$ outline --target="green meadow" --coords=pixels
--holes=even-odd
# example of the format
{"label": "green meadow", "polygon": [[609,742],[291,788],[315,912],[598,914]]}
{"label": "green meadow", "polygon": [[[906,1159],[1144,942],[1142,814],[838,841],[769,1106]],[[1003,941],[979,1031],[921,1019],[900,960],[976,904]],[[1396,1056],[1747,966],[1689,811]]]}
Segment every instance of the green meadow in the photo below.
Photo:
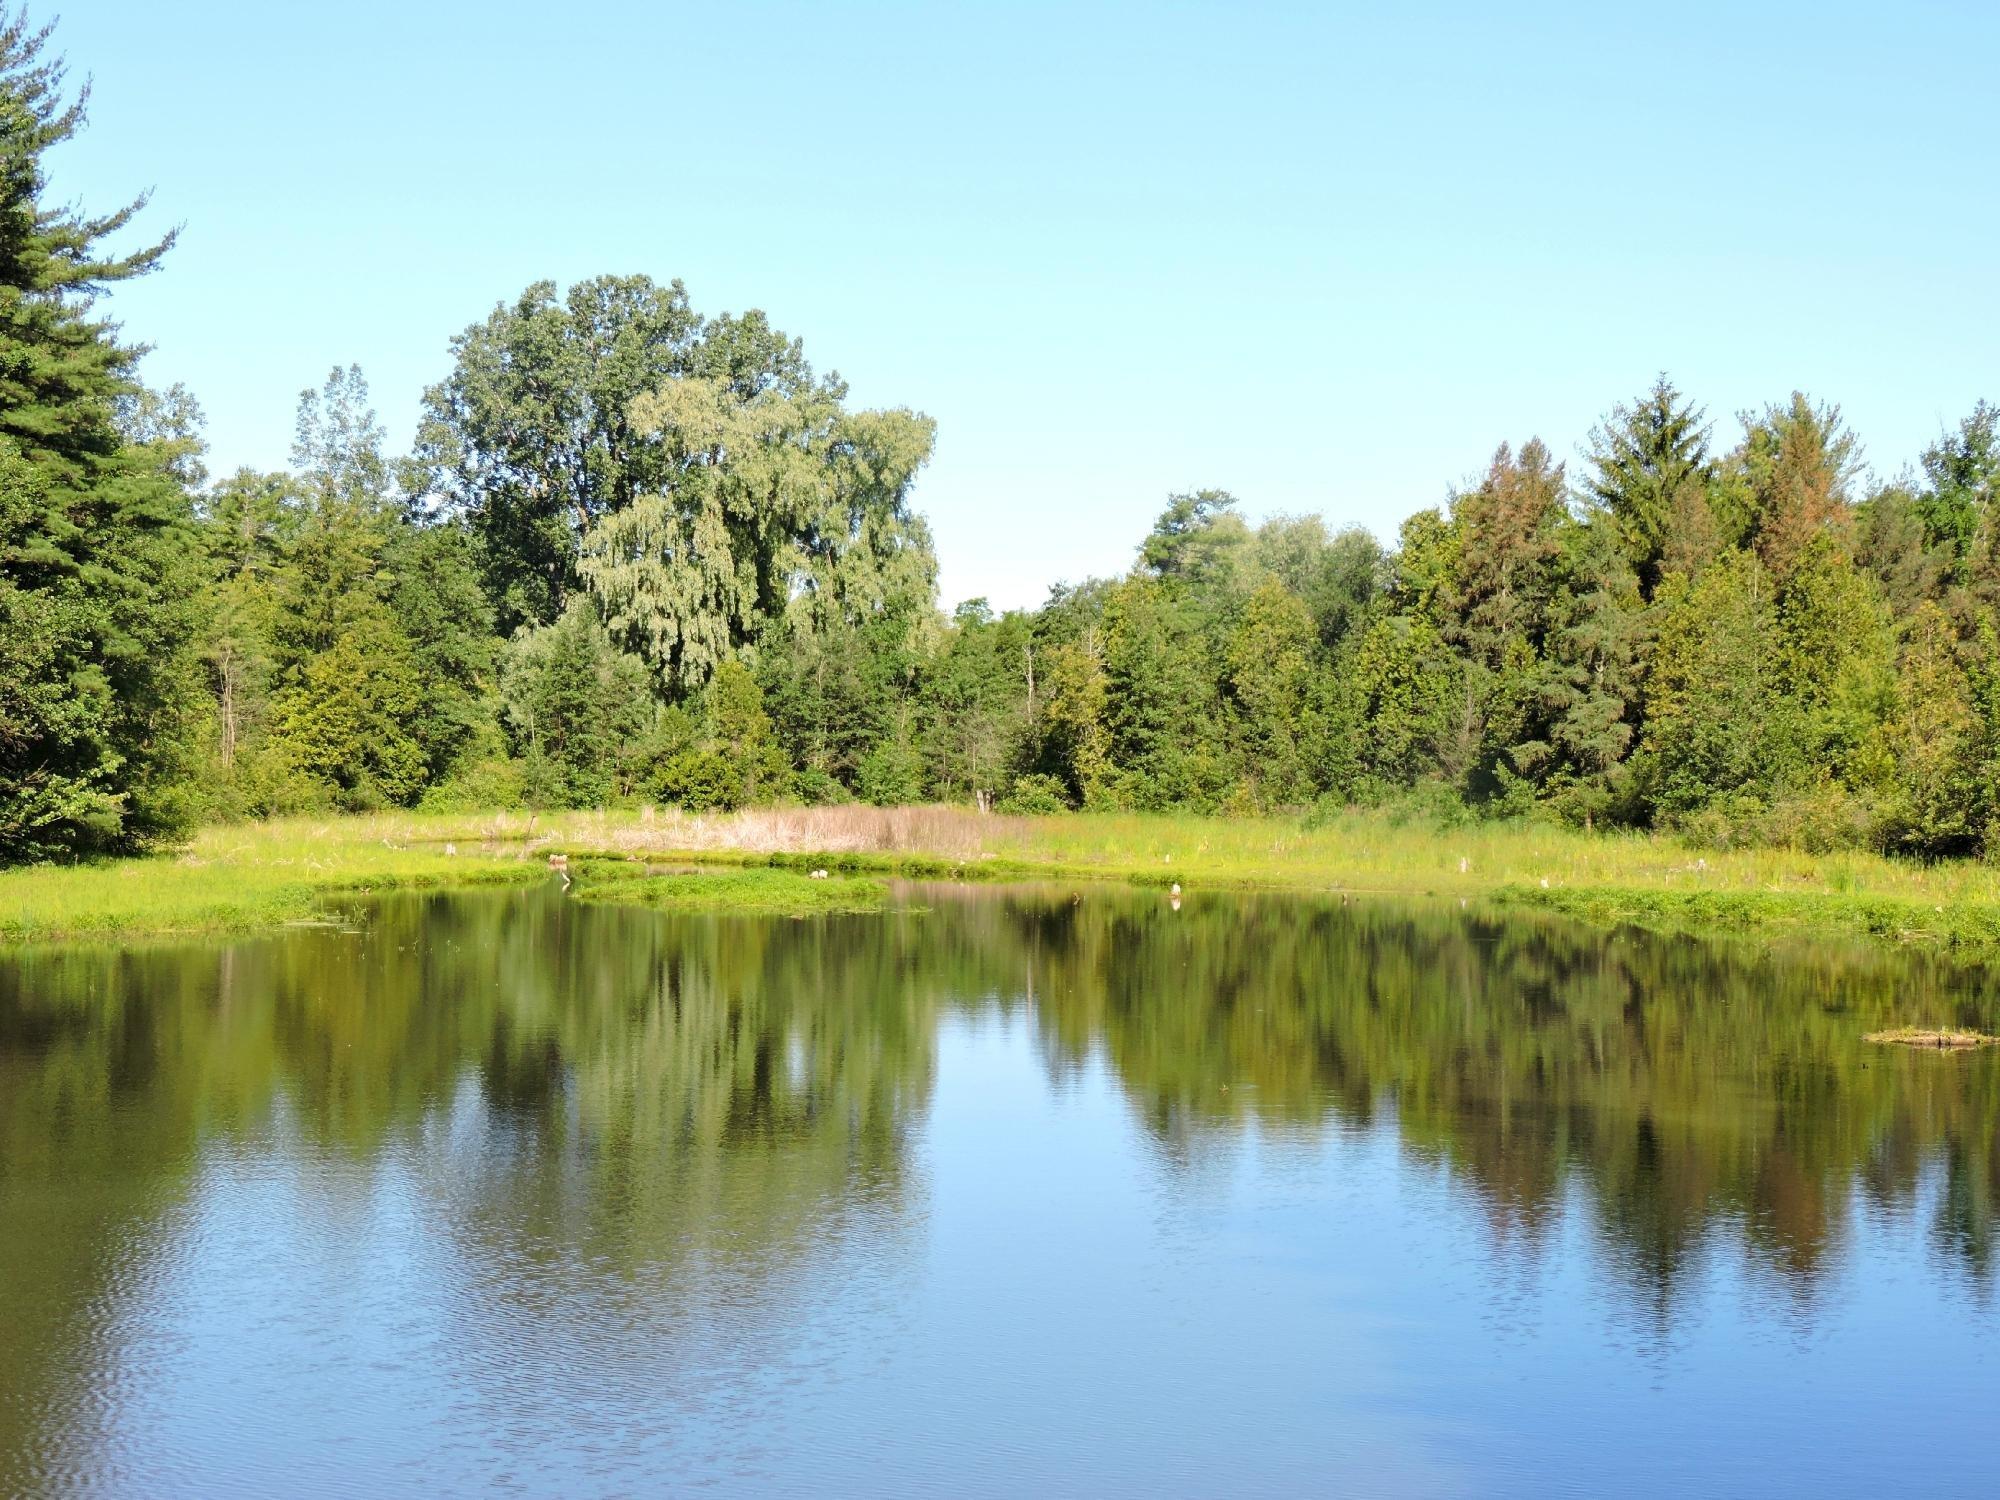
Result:
{"label": "green meadow", "polygon": [[[1101,814],[1007,817],[945,807],[770,809],[707,817],[650,810],[540,814],[389,814],[271,821],[205,828],[180,851],[146,858],[24,867],[0,872],[0,939],[18,941],[210,933],[324,919],[340,899],[376,891],[552,879],[552,856],[565,862],[577,895],[655,905],[768,912],[865,911],[883,903],[881,878],[1110,880],[1187,890],[1264,889],[1474,901],[1549,909],[1601,926],[1815,932],[1947,947],[2000,945],[2000,871],[1979,862],[1911,863],[1863,853],[1699,849],[1659,834],[1584,831],[1533,822],[1469,822],[1459,826],[1359,811],[1322,818]],[[672,871],[708,870],[698,881]]]}

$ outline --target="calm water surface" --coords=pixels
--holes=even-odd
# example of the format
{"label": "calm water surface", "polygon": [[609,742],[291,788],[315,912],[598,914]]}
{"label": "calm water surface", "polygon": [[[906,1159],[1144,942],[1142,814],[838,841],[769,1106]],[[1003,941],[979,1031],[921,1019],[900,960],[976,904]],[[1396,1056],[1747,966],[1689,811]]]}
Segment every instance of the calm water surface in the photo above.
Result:
{"label": "calm water surface", "polygon": [[1996,976],[1896,954],[1600,935],[1537,920],[1284,899],[1193,899],[1176,913],[1155,893],[921,890],[925,912],[803,921],[661,916],[534,891],[400,900],[366,909],[352,931],[309,929],[222,945],[0,955],[0,1494],[871,1493],[1992,1494],[1991,1402],[2000,1380],[1993,1209],[2000,1184],[2000,1056],[1884,1054],[1858,1038],[1884,1020],[2000,1024]]}

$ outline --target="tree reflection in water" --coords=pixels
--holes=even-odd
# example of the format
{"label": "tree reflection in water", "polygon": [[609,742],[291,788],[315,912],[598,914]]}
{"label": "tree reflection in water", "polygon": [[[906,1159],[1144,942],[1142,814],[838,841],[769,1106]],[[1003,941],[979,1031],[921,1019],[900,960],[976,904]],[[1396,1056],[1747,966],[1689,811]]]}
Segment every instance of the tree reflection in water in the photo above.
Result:
{"label": "tree reflection in water", "polygon": [[110,1308],[134,1292],[206,1162],[277,1144],[372,1173],[401,1170],[471,1263],[497,1268],[467,1295],[467,1316],[505,1316],[523,1264],[562,1269],[566,1311],[618,1302],[651,1318],[719,1296],[751,1302],[845,1233],[909,1238],[913,1144],[934,1091],[940,1018],[1001,1013],[1030,1023],[1053,1076],[1105,1060],[1166,1161],[1259,1132],[1391,1128],[1409,1155],[1446,1167],[1504,1244],[1538,1245],[1574,1201],[1588,1204],[1600,1265],[1665,1327],[1690,1266],[1719,1239],[1754,1256],[1805,1299],[1859,1212],[1930,1207],[1934,1245],[1982,1295],[1993,1279],[2000,1058],[1871,1050],[1862,1033],[1904,1021],[2000,1028],[1992,973],[1877,948],[1604,934],[1536,918],[1306,899],[1190,897],[1178,911],[1153,892],[946,888],[919,894],[928,910],[804,921],[670,916],[521,893],[395,899],[366,910],[354,932],[314,930],[214,946],[30,951],[0,958],[0,1396],[0,1456],[87,1441],[118,1354]]}

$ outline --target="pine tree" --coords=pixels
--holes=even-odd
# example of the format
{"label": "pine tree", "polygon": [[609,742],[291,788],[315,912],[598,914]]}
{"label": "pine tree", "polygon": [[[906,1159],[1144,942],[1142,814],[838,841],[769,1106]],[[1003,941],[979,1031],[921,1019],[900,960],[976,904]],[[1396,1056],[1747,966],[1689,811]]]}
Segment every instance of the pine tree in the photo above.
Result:
{"label": "pine tree", "polygon": [[1812,403],[1802,394],[1795,392],[1787,406],[1770,406],[1762,416],[1745,418],[1746,438],[1733,460],[1748,491],[1750,540],[1774,580],[1783,583],[1815,537],[1830,531],[1844,544],[1853,519],[1849,487],[1861,463],[1857,440],[1844,426],[1838,406]]}
{"label": "pine tree", "polygon": [[1580,487],[1587,502],[1609,513],[1645,597],[1650,600],[1666,569],[1667,556],[1679,521],[1698,501],[1713,472],[1708,455],[1708,430],[1701,410],[1684,399],[1663,373],[1636,403],[1617,406],[1592,433],[1586,456],[1592,470]]}
{"label": "pine tree", "polygon": [[50,202],[43,155],[78,132],[88,91],[66,100],[64,64],[48,52],[49,35],[16,12],[0,18],[0,655],[10,699],[0,727],[0,860],[48,857],[136,847],[179,831],[193,814],[191,760],[201,696],[192,605],[199,578],[189,498],[174,468],[187,456],[170,445],[128,441],[117,417],[140,393],[133,371],[140,351],[122,344],[95,308],[105,289],[155,268],[173,236],[121,255],[105,248],[143,208],[143,197],[101,217]]}

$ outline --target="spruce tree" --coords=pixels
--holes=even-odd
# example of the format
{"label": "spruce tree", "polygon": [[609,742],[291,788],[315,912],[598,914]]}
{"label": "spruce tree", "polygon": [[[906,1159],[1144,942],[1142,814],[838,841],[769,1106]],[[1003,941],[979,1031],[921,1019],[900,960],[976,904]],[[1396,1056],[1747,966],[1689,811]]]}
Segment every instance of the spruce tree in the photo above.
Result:
{"label": "spruce tree", "polygon": [[49,33],[16,12],[0,17],[0,661],[8,698],[0,715],[0,862],[134,848],[179,830],[189,818],[188,730],[201,695],[191,610],[198,576],[187,495],[165,444],[129,441],[117,418],[139,392],[133,368],[141,350],[122,343],[97,308],[107,288],[155,268],[173,236],[120,255],[107,247],[145,205],[143,197],[100,217],[51,201],[43,156],[78,132],[88,90],[66,99],[64,64],[48,50]]}
{"label": "spruce tree", "polygon": [[1610,514],[1638,578],[1643,596],[1649,600],[1667,569],[1678,517],[1699,505],[1712,471],[1707,449],[1708,431],[1701,411],[1679,393],[1663,373],[1643,396],[1630,405],[1618,405],[1592,434],[1586,456],[1590,470],[1580,486],[1585,502]]}

